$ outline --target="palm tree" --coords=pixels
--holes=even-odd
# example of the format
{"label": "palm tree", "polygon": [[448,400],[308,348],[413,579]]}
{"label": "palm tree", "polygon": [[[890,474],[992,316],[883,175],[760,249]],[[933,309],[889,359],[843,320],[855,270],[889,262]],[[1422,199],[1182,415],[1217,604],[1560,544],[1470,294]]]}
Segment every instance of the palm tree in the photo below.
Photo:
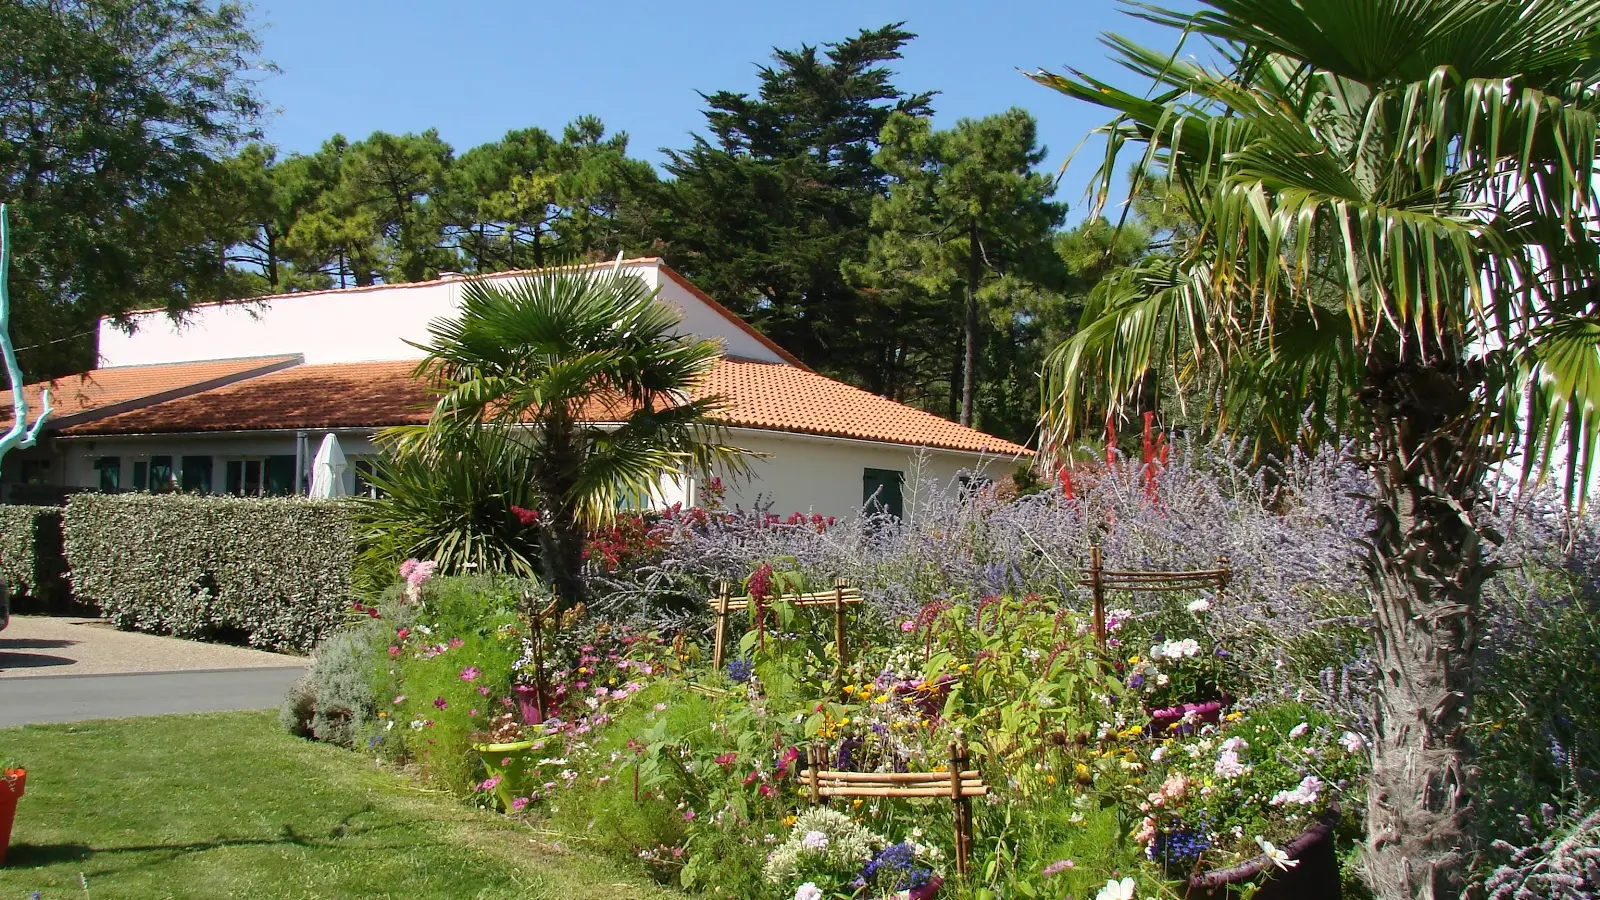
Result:
{"label": "palm tree", "polygon": [[[542,571],[564,609],[585,601],[582,561],[584,529],[607,520],[621,507],[656,495],[665,477],[681,477],[719,465],[735,473],[744,471],[744,451],[723,443],[711,418],[719,402],[714,396],[690,397],[721,355],[716,343],[677,335],[679,316],[640,278],[621,272],[569,268],[513,279],[468,281],[463,287],[460,316],[431,323],[427,355],[415,373],[435,386],[440,398],[427,425],[395,430],[389,436],[400,454],[428,455],[482,444],[516,451],[516,468],[527,473],[538,503],[538,553]],[[505,439],[485,442],[485,432]]]}
{"label": "palm tree", "polygon": [[1104,283],[1078,332],[1052,353],[1045,378],[1045,443],[1059,450],[1101,415],[1122,413],[1158,374],[1184,395],[1205,397],[1216,428],[1253,431],[1286,442],[1320,440],[1336,429],[1363,437],[1362,456],[1376,484],[1368,557],[1378,676],[1366,867],[1382,897],[1448,897],[1461,889],[1472,762],[1464,731],[1473,689],[1468,677],[1479,630],[1480,586],[1491,573],[1485,487],[1494,466],[1521,453],[1526,472],[1542,469],[1564,444],[1568,490],[1584,490],[1600,430],[1600,263],[1594,234],[1600,214],[1592,188],[1600,104],[1600,3],[1595,0],[1205,0],[1195,16],[1142,6],[1136,16],[1208,39],[1207,63],[1106,37],[1119,61],[1152,84],[1149,94],[1125,92],[1081,73],[1033,75],[1040,83],[1115,112],[1097,185],[1100,206],[1130,148],[1196,225],[1191,240]]}

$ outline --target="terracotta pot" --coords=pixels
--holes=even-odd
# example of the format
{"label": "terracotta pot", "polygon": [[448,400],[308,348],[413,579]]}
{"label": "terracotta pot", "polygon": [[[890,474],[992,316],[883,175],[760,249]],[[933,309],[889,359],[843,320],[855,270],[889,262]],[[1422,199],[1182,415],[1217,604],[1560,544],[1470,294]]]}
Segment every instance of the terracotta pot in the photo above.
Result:
{"label": "terracotta pot", "polygon": [[0,777],[0,865],[4,864],[6,853],[12,832],[17,804],[24,792],[26,780],[26,770],[22,769],[5,770],[4,777]]}
{"label": "terracotta pot", "polygon": [[1252,896],[1252,900],[1341,900],[1341,881],[1334,840],[1334,830],[1340,818],[1340,808],[1335,802],[1318,822],[1282,848],[1291,860],[1298,860],[1298,864],[1286,870],[1279,869],[1263,855],[1230,868],[1203,873],[1192,878],[1184,895],[1191,900],[1220,900],[1230,895],[1230,889],[1239,889],[1258,882],[1261,886]]}

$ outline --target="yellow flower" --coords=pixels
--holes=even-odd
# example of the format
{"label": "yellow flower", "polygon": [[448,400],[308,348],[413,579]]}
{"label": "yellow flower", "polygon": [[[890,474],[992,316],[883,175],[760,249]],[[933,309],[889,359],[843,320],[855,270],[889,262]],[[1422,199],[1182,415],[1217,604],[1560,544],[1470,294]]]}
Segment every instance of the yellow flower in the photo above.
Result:
{"label": "yellow flower", "polygon": [[579,674],[587,674],[589,671],[587,667],[580,667],[578,670]]}
{"label": "yellow flower", "polygon": [[875,702],[879,704],[884,704],[888,702],[890,698],[888,694],[884,694],[876,698]]}
{"label": "yellow flower", "polygon": [[1134,665],[1138,665],[1142,659],[1136,655],[1132,656],[1128,659],[1129,664]]}
{"label": "yellow flower", "polygon": [[388,715],[387,711],[379,711],[378,716],[380,718],[387,718]]}
{"label": "yellow flower", "polygon": [[961,673],[966,673],[970,671],[971,667],[967,664],[963,664],[957,669]]}
{"label": "yellow flower", "polygon": [[798,818],[794,815],[790,815],[784,819],[784,823],[786,827],[792,827]]}
{"label": "yellow flower", "polygon": [[852,802],[852,806],[858,808],[863,805],[863,800],[860,798],[855,798]]}
{"label": "yellow flower", "polygon": [[616,683],[616,678],[613,677],[608,680],[608,684],[614,686]]}
{"label": "yellow flower", "polygon": [[1055,785],[1057,781],[1055,775],[1047,775],[1046,780],[1047,784],[1051,785]]}
{"label": "yellow flower", "polygon": [[852,720],[848,717],[846,717],[841,720],[839,724],[842,726],[848,726]]}
{"label": "yellow flower", "polygon": [[1236,711],[1228,713],[1225,720],[1230,721],[1237,721],[1243,718],[1243,713]]}
{"label": "yellow flower", "polygon": [[845,685],[843,689],[846,694],[853,694],[856,689],[854,685]]}

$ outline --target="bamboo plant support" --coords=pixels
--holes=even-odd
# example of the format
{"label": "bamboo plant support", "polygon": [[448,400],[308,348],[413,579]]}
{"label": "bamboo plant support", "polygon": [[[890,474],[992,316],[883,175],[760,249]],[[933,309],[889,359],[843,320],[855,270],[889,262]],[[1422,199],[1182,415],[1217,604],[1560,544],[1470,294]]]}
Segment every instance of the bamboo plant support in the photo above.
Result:
{"label": "bamboo plant support", "polygon": [[[798,608],[829,607],[833,610],[836,649],[839,662],[837,672],[842,674],[848,664],[849,650],[847,638],[846,608],[862,603],[860,591],[839,580],[832,591],[797,594],[785,601]],[[732,597],[730,583],[724,582],[719,585],[718,594],[711,604],[715,619],[713,638],[713,669],[721,671],[727,657],[727,622],[730,613],[751,610],[753,615],[753,625],[765,634],[764,617],[765,603],[749,596]]]}
{"label": "bamboo plant support", "polygon": [[1097,645],[1102,654],[1106,652],[1108,644],[1106,613],[1106,596],[1108,591],[1133,592],[1171,592],[1210,587],[1215,589],[1219,600],[1232,581],[1231,559],[1226,555],[1219,555],[1216,569],[1185,571],[1131,571],[1109,570],[1104,568],[1102,550],[1098,545],[1091,545],[1089,555],[1089,565],[1083,574],[1089,585],[1092,599],[1093,629]]}
{"label": "bamboo plant support", "polygon": [[833,797],[899,799],[942,797],[951,799],[954,818],[956,872],[963,876],[968,874],[975,840],[971,798],[988,795],[989,789],[978,771],[970,768],[968,750],[964,743],[952,742],[950,746],[950,763],[948,772],[908,773],[867,773],[825,770],[827,749],[819,743],[807,748],[808,768],[799,773],[814,805]]}

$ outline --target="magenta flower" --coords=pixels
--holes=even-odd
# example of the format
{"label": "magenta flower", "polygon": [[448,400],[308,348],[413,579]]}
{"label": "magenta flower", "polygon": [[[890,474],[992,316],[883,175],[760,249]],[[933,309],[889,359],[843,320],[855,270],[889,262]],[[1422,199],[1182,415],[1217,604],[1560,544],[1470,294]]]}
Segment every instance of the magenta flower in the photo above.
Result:
{"label": "magenta flower", "polygon": [[443,710],[448,708],[448,702],[442,696],[437,698],[433,701],[433,705],[438,709]]}
{"label": "magenta flower", "polygon": [[1075,867],[1073,860],[1067,859],[1054,862],[1047,866],[1041,871],[1041,875],[1047,878],[1052,877]]}
{"label": "magenta flower", "polygon": [[516,797],[511,802],[511,812],[520,812],[527,807],[530,801],[529,797]]}
{"label": "magenta flower", "polygon": [[450,649],[458,649],[464,645],[464,641],[458,637],[453,637],[448,641]]}
{"label": "magenta flower", "polygon": [[482,674],[478,667],[469,665],[462,670],[459,676],[462,681],[474,681]]}
{"label": "magenta flower", "polygon": [[496,788],[500,784],[502,779],[500,775],[494,775],[480,783],[475,788],[480,791],[490,791]]}

